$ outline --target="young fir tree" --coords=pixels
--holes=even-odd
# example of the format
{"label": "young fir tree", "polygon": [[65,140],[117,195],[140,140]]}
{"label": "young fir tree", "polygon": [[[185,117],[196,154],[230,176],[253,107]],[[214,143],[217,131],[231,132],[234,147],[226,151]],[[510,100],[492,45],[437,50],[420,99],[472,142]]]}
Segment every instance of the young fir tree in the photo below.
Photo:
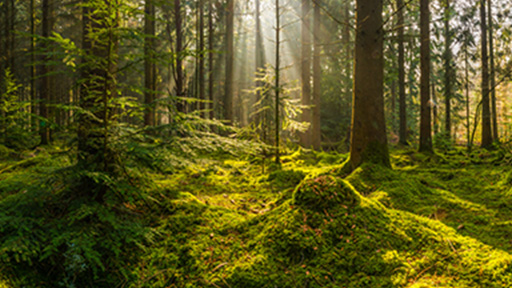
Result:
{"label": "young fir tree", "polygon": [[[119,19],[118,12],[118,0],[92,0],[83,3],[83,38],[82,42],[84,54],[82,62],[81,75],[80,105],[84,112],[79,115],[78,124],[78,156],[79,164],[84,170],[97,171],[109,173],[114,172],[115,164],[115,155],[111,146],[110,138],[114,109],[112,109],[111,101],[116,94],[116,76],[118,39],[115,31],[118,26]],[[99,193],[93,196],[98,200],[102,200],[104,193]]]}

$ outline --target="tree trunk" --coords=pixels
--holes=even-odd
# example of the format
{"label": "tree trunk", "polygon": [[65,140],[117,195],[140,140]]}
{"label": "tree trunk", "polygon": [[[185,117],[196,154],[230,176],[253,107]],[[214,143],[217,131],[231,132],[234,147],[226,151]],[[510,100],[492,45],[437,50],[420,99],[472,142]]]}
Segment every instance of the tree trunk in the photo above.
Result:
{"label": "tree trunk", "polygon": [[229,124],[233,124],[233,101],[234,87],[233,83],[234,61],[234,24],[235,0],[228,0],[227,4],[226,27],[226,64],[225,71],[226,83],[224,99],[224,119],[228,121]]}
{"label": "tree trunk", "polygon": [[275,4],[276,6],[275,10],[276,24],[276,36],[275,67],[275,114],[275,163],[280,165],[280,112],[279,114],[280,106],[280,43],[280,34],[281,30],[280,23],[280,7],[279,0],[275,0]]}
{"label": "tree trunk", "polygon": [[320,42],[321,34],[321,29],[320,10],[321,0],[316,0],[314,6],[314,32],[313,30],[314,39],[313,71],[313,106],[312,129],[312,145],[315,150],[319,150],[321,147],[321,78],[321,46]]}
{"label": "tree trunk", "polygon": [[481,144],[482,148],[490,148],[493,142],[491,127],[490,102],[489,104],[489,77],[488,66],[487,43],[487,32],[486,17],[485,0],[480,0],[481,31],[482,69],[482,142]]}
{"label": "tree trunk", "polygon": [[488,0],[488,21],[489,39],[490,73],[490,82],[491,96],[492,118],[492,136],[494,141],[498,141],[499,137],[498,126],[496,100],[495,66],[494,55],[494,32],[493,34],[494,29],[493,25],[492,8],[492,4],[491,0]]}
{"label": "tree trunk", "polygon": [[405,81],[405,60],[404,37],[404,12],[405,6],[403,0],[397,0],[398,18],[398,75],[399,97],[399,143],[402,145],[408,145],[407,140],[407,125],[406,104]]}
{"label": "tree trunk", "polygon": [[204,25],[204,0],[200,0],[199,5],[199,53],[200,51],[199,58],[199,90],[200,108],[202,117],[206,119],[206,113],[205,111],[206,107],[205,103],[206,99],[205,74],[205,48]]}
{"label": "tree trunk", "polygon": [[209,115],[209,119],[213,119],[215,117],[214,112],[213,96],[214,90],[213,65],[214,55],[213,50],[214,46],[213,44],[214,39],[213,16],[213,0],[208,0],[208,9],[209,13],[208,20],[208,51],[209,49],[208,56],[208,97],[209,105],[208,109],[210,110]]}
{"label": "tree trunk", "polygon": [[177,110],[180,112],[185,112],[186,108],[185,101],[179,98],[185,97],[184,84],[183,58],[183,40],[182,21],[181,4],[181,0],[174,0],[174,5],[176,40],[176,96],[180,99],[177,100]]}
{"label": "tree trunk", "polygon": [[465,43],[464,44],[465,66],[465,87],[466,109],[466,115],[467,137],[467,146],[469,150],[471,146],[471,136],[470,129],[471,131],[470,122],[470,114],[469,83],[469,65],[468,44],[468,39],[464,39]]}
{"label": "tree trunk", "polygon": [[50,0],[43,0],[42,3],[42,49],[45,54],[41,68],[41,83],[40,106],[39,110],[40,112],[39,116],[44,119],[40,121],[39,132],[41,140],[40,145],[48,145],[50,141],[50,128],[49,130],[50,115],[49,106],[52,94],[51,87],[51,78],[49,74],[51,71],[50,63],[51,59],[50,52],[50,42],[48,38],[51,34],[53,29],[51,17],[52,17],[51,5]]}
{"label": "tree trunk", "polygon": [[382,18],[383,0],[356,0],[357,5],[355,59],[352,123],[352,132],[350,152],[350,165],[353,170],[365,162],[370,162],[384,165],[390,168],[386,131],[384,110],[383,81],[384,77],[383,40],[384,35]]}
{"label": "tree trunk", "polygon": [[155,79],[156,75],[154,75],[155,69],[155,60],[154,56],[155,52],[155,8],[153,0],[145,0],[145,19],[144,34],[145,32],[144,53],[145,82],[144,89],[145,103],[146,107],[144,115],[144,122],[145,126],[155,126],[155,109],[154,104],[156,87],[155,86]]}
{"label": "tree trunk", "polygon": [[[306,122],[312,124],[311,111],[309,106],[311,105],[311,37],[310,12],[310,0],[302,0],[302,9],[301,7],[302,15],[301,42],[301,55],[302,59],[301,68],[301,79],[302,89],[301,104],[307,107],[303,111],[301,117],[302,122]],[[300,141],[302,146],[309,148],[311,145],[311,133],[312,127],[309,127],[305,132],[300,134]]]}
{"label": "tree trunk", "polygon": [[452,54],[451,49],[452,37],[450,29],[450,21],[451,15],[450,0],[445,0],[444,21],[445,36],[444,67],[444,80],[445,112],[445,131],[446,139],[449,140],[451,139],[451,101],[453,88],[452,87]]}
{"label": "tree trunk", "polygon": [[[36,74],[36,61],[35,52],[36,38],[35,36],[36,32],[35,23],[36,19],[35,0],[30,0],[30,15],[31,47],[30,49],[31,53],[30,77],[30,92],[31,90],[30,99],[30,111],[32,114],[36,114],[36,108],[35,104],[37,99],[36,98],[36,80],[35,82]],[[34,119],[31,115],[31,126],[33,126]]]}
{"label": "tree trunk", "polygon": [[430,97],[430,45],[430,38],[429,19],[430,15],[429,6],[429,0],[420,0],[420,24],[421,46],[420,50],[421,58],[420,64],[421,68],[420,91],[421,104],[420,121],[420,137],[419,152],[432,152],[431,117],[431,108],[429,103]]}

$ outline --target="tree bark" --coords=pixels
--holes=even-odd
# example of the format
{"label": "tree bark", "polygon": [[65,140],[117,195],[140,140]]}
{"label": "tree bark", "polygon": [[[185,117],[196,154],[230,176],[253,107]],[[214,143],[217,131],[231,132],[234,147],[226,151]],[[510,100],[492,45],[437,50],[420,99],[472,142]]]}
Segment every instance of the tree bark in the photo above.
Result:
{"label": "tree bark", "polygon": [[208,51],[209,49],[208,56],[208,94],[209,108],[208,106],[209,112],[209,119],[214,119],[215,115],[214,114],[214,106],[213,102],[214,84],[213,71],[214,55],[213,51],[214,45],[213,41],[214,41],[213,15],[213,0],[208,0],[208,10],[209,14],[208,19]]}
{"label": "tree bark", "polygon": [[496,100],[496,90],[495,72],[494,49],[494,32],[492,12],[492,4],[491,0],[488,0],[488,17],[489,43],[490,79],[491,98],[492,116],[492,136],[494,141],[498,141],[499,137],[498,126]]}
{"label": "tree bark", "polygon": [[185,97],[184,84],[183,57],[183,42],[182,19],[181,4],[181,0],[174,0],[174,12],[175,20],[176,42],[176,95],[179,99],[177,101],[177,108],[179,112],[185,112],[186,108],[185,102],[181,98]]}
{"label": "tree bark", "polygon": [[202,117],[206,119],[206,110],[205,112],[206,107],[205,103],[206,99],[205,74],[205,55],[204,51],[205,47],[204,24],[204,0],[200,0],[199,5],[199,64],[199,90],[200,108]]}
{"label": "tree bark", "polygon": [[431,113],[431,108],[429,103],[430,97],[430,29],[429,25],[430,21],[429,0],[420,0],[420,28],[421,46],[420,51],[421,57],[420,64],[421,68],[420,91],[421,104],[420,119],[420,135],[419,152],[433,152],[432,144]]}
{"label": "tree bark", "polygon": [[[35,115],[37,110],[35,105],[36,101],[36,82],[35,80],[37,71],[36,70],[36,61],[35,52],[36,38],[35,36],[36,32],[35,23],[36,19],[35,4],[35,0],[30,0],[30,17],[31,49],[30,47],[31,54],[30,77],[30,112]],[[31,115],[31,127],[33,123],[34,119]]]}
{"label": "tree bark", "polygon": [[481,144],[482,148],[491,148],[493,141],[491,127],[491,119],[489,97],[489,78],[488,65],[487,42],[487,30],[486,17],[485,0],[480,0],[481,33],[482,73],[482,140]]}
{"label": "tree bark", "polygon": [[404,37],[404,12],[405,6],[403,0],[397,0],[398,18],[398,75],[399,97],[399,143],[402,145],[408,145],[407,140],[407,125],[406,104],[405,81],[405,60]]}
{"label": "tree bark", "polygon": [[276,40],[275,63],[275,110],[274,108],[275,118],[275,163],[280,165],[280,112],[279,114],[280,106],[280,46],[281,42],[280,35],[281,30],[280,23],[280,7],[279,0],[275,0],[275,4],[276,6],[275,10],[276,24]]}
{"label": "tree bark", "polygon": [[452,54],[451,49],[452,37],[450,27],[451,10],[450,5],[450,0],[445,0],[444,21],[445,36],[444,67],[444,80],[445,112],[445,131],[446,139],[451,140],[451,101],[453,88],[452,85],[452,78],[453,74],[452,69]]}
{"label": "tree bark", "polygon": [[53,30],[51,17],[52,17],[51,5],[50,0],[42,0],[42,36],[43,38],[41,47],[45,54],[43,57],[43,62],[41,66],[41,96],[39,109],[40,113],[39,116],[44,119],[40,121],[39,128],[39,132],[41,140],[40,145],[48,145],[50,141],[50,135],[49,122],[51,121],[50,116],[49,106],[51,99],[52,92],[51,89],[51,78],[49,74],[51,71],[50,63],[51,59],[50,52],[50,42],[48,38]]}
{"label": "tree bark", "polygon": [[356,32],[354,81],[352,123],[352,132],[350,152],[350,165],[353,170],[365,162],[377,163],[390,167],[389,156],[387,141],[384,111],[383,82],[384,77],[383,42],[384,36],[382,14],[383,0],[357,0]]}
{"label": "tree bark", "polygon": [[145,0],[145,22],[144,31],[145,35],[144,50],[144,59],[145,77],[144,92],[146,109],[144,115],[144,122],[145,126],[155,126],[155,109],[154,104],[156,87],[155,82],[156,75],[154,75],[155,69],[155,56],[154,58],[155,50],[155,11],[154,0]]}
{"label": "tree bark", "polygon": [[235,0],[228,0],[227,4],[226,27],[226,63],[225,72],[226,74],[224,102],[224,118],[229,124],[233,124],[233,101],[234,87],[233,83],[234,61],[234,20],[235,4]]}
{"label": "tree bark", "polygon": [[[311,38],[310,13],[310,0],[302,0],[302,6],[301,10],[302,16],[301,41],[301,55],[302,59],[301,64],[301,81],[302,87],[301,104],[306,107],[303,111],[301,117],[302,122],[306,122],[312,125],[311,110]],[[311,145],[311,133],[312,127],[308,127],[307,130],[300,134],[300,141],[302,146],[309,148]]]}
{"label": "tree bark", "polygon": [[312,100],[313,100],[312,135],[312,145],[315,150],[319,150],[321,147],[321,78],[321,46],[320,42],[321,32],[321,23],[320,16],[321,18],[320,10],[321,0],[316,0],[314,6],[314,29],[313,34],[314,44],[313,67],[313,95]]}

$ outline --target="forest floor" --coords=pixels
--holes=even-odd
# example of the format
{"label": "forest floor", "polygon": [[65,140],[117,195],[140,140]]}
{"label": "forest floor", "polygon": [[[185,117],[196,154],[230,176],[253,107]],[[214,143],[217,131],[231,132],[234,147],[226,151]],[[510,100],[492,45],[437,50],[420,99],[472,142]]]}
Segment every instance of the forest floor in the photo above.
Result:
{"label": "forest floor", "polygon": [[[49,197],[31,192],[42,185],[38,178],[70,164],[70,160],[56,151],[45,151],[24,159],[10,159],[6,156],[0,163],[0,241],[0,274],[6,278],[0,287],[20,287],[15,283],[28,283],[40,278],[39,287],[75,287],[70,284],[83,273],[122,275],[120,287],[495,287],[512,287],[512,155],[502,150],[468,152],[457,148],[427,156],[410,150],[393,150],[391,156],[393,170],[367,164],[348,175],[342,175],[340,167],[348,155],[298,150],[283,157],[280,170],[272,165],[264,168],[257,158],[218,157],[214,159],[202,157],[170,172],[145,170],[145,176],[152,184],[143,201],[127,201],[121,205],[127,220],[118,220],[120,211],[115,212],[116,220],[108,220],[108,214],[81,209],[80,215],[88,215],[87,223],[95,223],[89,216],[95,214],[101,223],[110,223],[111,231],[104,235],[91,234],[104,240],[115,241],[114,231],[131,232],[123,223],[136,223],[141,227],[141,242],[134,246],[135,255],[125,255],[130,250],[113,245],[119,258],[124,260],[124,268],[110,271],[115,265],[102,254],[103,244],[83,244],[79,234],[58,232],[70,236],[55,245],[56,249],[45,249],[42,236],[36,236],[52,219],[28,227],[26,222],[34,222],[32,213],[49,200],[41,200],[32,206],[25,202]],[[42,262],[61,258],[63,275],[50,278],[36,274],[46,271]],[[62,214],[65,221],[50,228],[66,226],[70,222],[82,223],[84,217],[51,210],[44,215]],[[47,182],[52,195],[59,194],[59,181]],[[62,277],[58,285],[47,285],[56,277]],[[99,278],[90,287],[103,287]],[[29,211],[15,212],[11,207]],[[87,271],[96,266],[100,272]]]}

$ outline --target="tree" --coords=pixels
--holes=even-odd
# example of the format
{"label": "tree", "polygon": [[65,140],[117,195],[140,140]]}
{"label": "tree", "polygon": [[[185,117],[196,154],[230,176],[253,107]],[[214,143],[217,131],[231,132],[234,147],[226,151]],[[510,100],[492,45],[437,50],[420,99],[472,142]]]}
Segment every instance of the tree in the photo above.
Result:
{"label": "tree", "polygon": [[209,113],[209,119],[213,119],[214,117],[213,92],[214,94],[214,83],[213,72],[214,54],[213,50],[214,46],[214,38],[213,15],[213,0],[208,0],[208,10],[209,14],[208,21],[208,51],[209,49],[208,56],[208,94],[209,108],[210,112]]}
{"label": "tree", "polygon": [[[113,109],[111,109],[111,101],[116,93],[117,41],[115,30],[117,28],[119,19],[116,0],[94,0],[83,3],[83,38],[82,47],[85,54],[82,60],[81,79],[80,104],[84,112],[79,115],[78,140],[78,156],[79,164],[83,169],[91,171],[113,172],[115,156],[109,142],[110,127],[113,116]],[[95,195],[95,199],[102,201],[104,191]]]}
{"label": "tree", "polygon": [[174,0],[174,13],[175,21],[176,43],[176,51],[175,49],[176,57],[176,89],[175,87],[176,94],[177,98],[178,96],[177,107],[178,111],[183,112],[185,111],[185,102],[181,98],[185,96],[184,83],[183,58],[184,57],[183,41],[182,17],[181,0]]}
{"label": "tree", "polygon": [[445,0],[444,15],[445,42],[444,61],[444,85],[445,107],[445,130],[446,138],[450,140],[451,134],[451,101],[453,88],[452,87],[452,53],[451,51],[452,35],[450,27],[451,10],[450,5],[450,0]]}
{"label": "tree", "polygon": [[[301,101],[302,105],[306,107],[302,113],[301,118],[303,122],[312,123],[311,112],[309,107],[311,104],[311,38],[310,12],[310,0],[302,0],[301,16],[302,20],[301,31],[301,81],[302,89]],[[311,147],[311,128],[309,126],[307,130],[300,134],[300,142],[303,147]]]}
{"label": "tree", "polygon": [[383,0],[357,0],[356,33],[354,82],[351,144],[350,151],[349,168],[354,169],[366,162],[371,162],[390,166],[386,134],[384,111],[383,82],[384,77],[383,68],[383,39],[384,35],[382,15]]}
{"label": "tree", "polygon": [[279,111],[280,105],[280,51],[280,46],[281,42],[280,35],[281,37],[280,14],[280,7],[279,0],[275,0],[275,10],[276,26],[275,28],[276,32],[275,39],[276,43],[275,58],[275,105],[274,109],[275,115],[275,163],[280,164],[280,117]]}
{"label": "tree", "polygon": [[492,4],[491,0],[488,0],[488,14],[489,46],[490,76],[491,99],[492,115],[492,136],[495,141],[499,140],[498,127],[497,115],[496,98],[496,90],[495,71],[494,48],[494,33],[492,8]]}
{"label": "tree", "polygon": [[226,12],[227,12],[226,19],[226,63],[225,72],[226,74],[224,102],[224,119],[228,121],[231,125],[233,122],[233,101],[234,87],[233,83],[234,61],[234,20],[235,4],[235,0],[228,0]]}
{"label": "tree", "polygon": [[314,149],[319,150],[321,147],[321,110],[320,112],[321,104],[321,46],[320,42],[321,32],[321,18],[320,10],[321,0],[316,0],[314,7],[314,29],[313,33],[314,37],[314,44],[313,67],[313,96],[312,98],[313,102],[312,133],[312,144]]}
{"label": "tree", "polygon": [[50,112],[49,106],[53,92],[51,89],[51,75],[50,77],[51,69],[50,64],[51,58],[49,37],[51,34],[53,29],[52,20],[52,5],[51,0],[42,0],[42,34],[43,40],[42,45],[45,55],[43,58],[44,63],[41,66],[41,98],[39,111],[42,118],[39,129],[41,140],[41,145],[47,145],[50,141],[50,133],[49,124]]}
{"label": "tree", "polygon": [[405,6],[403,0],[397,0],[398,19],[397,23],[398,27],[398,74],[399,96],[399,143],[403,145],[408,145],[407,140],[407,124],[406,105],[405,82],[405,60],[404,37],[404,12]]}
{"label": "tree", "polygon": [[420,63],[421,68],[420,91],[421,104],[420,119],[420,135],[419,152],[432,152],[431,117],[431,108],[429,103],[430,97],[430,30],[429,25],[430,21],[429,0],[420,0],[420,33],[421,45],[420,52],[421,56]]}
{"label": "tree", "polygon": [[480,11],[481,33],[482,73],[482,140],[481,144],[482,148],[490,148],[493,142],[491,127],[491,117],[490,112],[489,93],[490,95],[489,86],[488,57],[487,50],[487,30],[486,17],[485,0],[480,0]]}
{"label": "tree", "polygon": [[145,0],[145,19],[144,30],[145,34],[144,47],[144,61],[145,77],[144,92],[146,109],[144,115],[144,124],[147,126],[155,126],[155,118],[154,97],[156,89],[155,60],[154,54],[155,52],[155,9],[154,0]]}
{"label": "tree", "polygon": [[200,105],[200,109],[204,119],[206,118],[205,111],[206,106],[205,105],[206,96],[205,77],[205,59],[204,50],[205,46],[204,23],[204,0],[200,0],[198,4],[199,21],[198,25],[199,33],[199,63],[199,67],[198,71],[199,75],[199,99],[201,100]]}

